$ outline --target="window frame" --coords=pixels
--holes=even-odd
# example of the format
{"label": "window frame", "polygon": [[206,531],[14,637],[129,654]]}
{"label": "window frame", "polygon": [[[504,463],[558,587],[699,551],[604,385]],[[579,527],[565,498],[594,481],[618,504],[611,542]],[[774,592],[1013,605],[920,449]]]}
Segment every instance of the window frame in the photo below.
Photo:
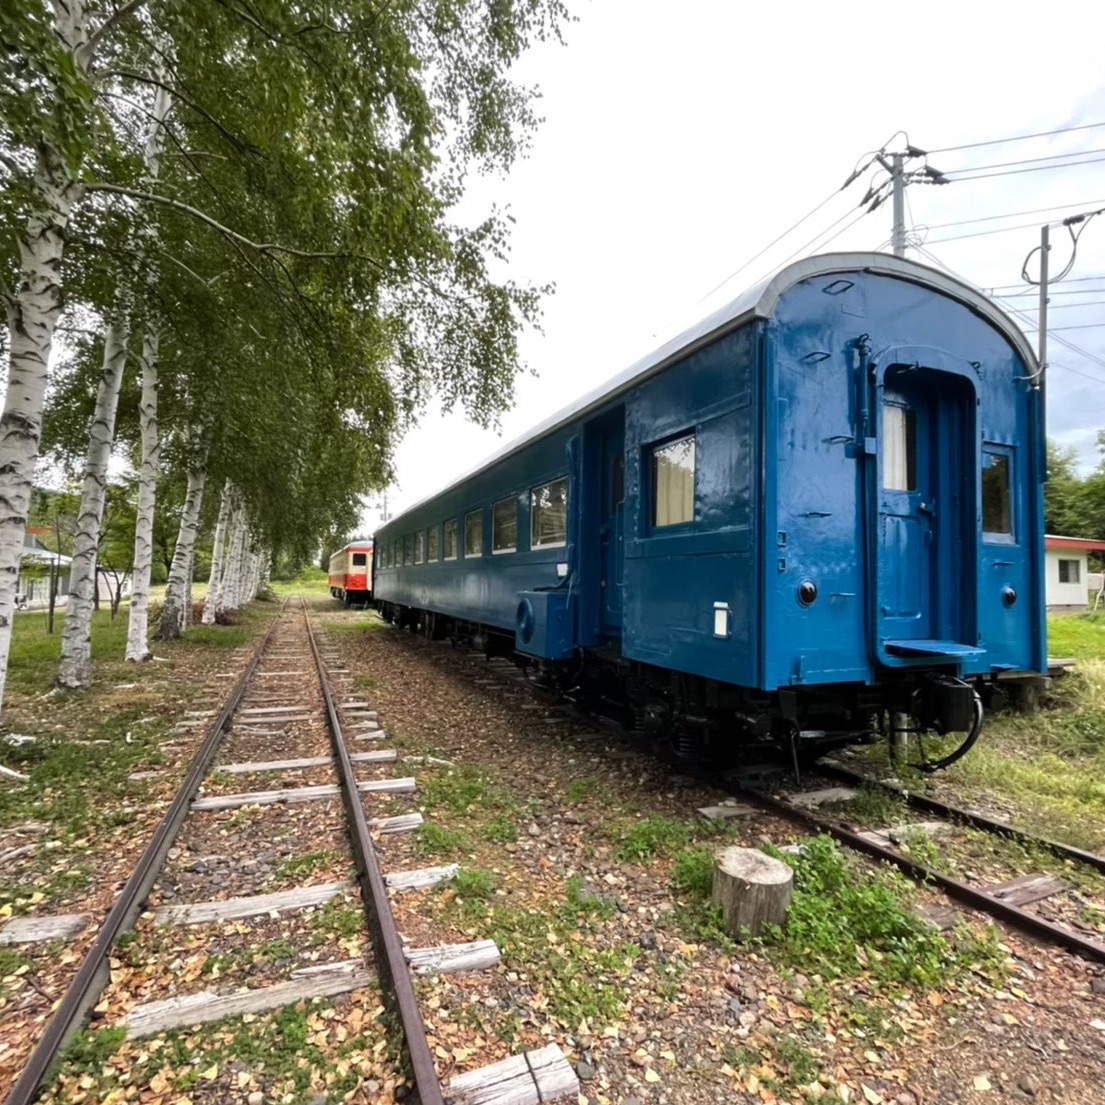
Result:
{"label": "window frame", "polygon": [[[568,534],[570,510],[570,482],[566,473],[531,487],[529,493],[530,517],[530,549],[534,551],[566,547]],[[537,493],[560,482],[564,482],[564,536],[562,540],[542,541],[538,540],[537,523],[539,512],[537,501]]]}
{"label": "window frame", "polygon": [[425,551],[424,542],[424,532],[420,530],[414,534],[414,565],[421,565],[424,561],[424,555]]}
{"label": "window frame", "polygon": [[[979,509],[980,527],[983,541],[988,544],[999,544],[1012,545],[1017,543],[1018,522],[1016,497],[1014,491],[1016,484],[1016,460],[1014,447],[984,442],[982,449],[982,463],[979,479]],[[1010,532],[986,530],[984,487],[985,472],[988,466],[986,462],[988,457],[1000,458],[1005,460],[1007,467],[1007,479],[1006,488],[1008,496],[1009,522]]]}
{"label": "window frame", "polygon": [[[492,555],[507,555],[518,551],[519,519],[519,510],[516,496],[510,496],[497,501],[492,504],[492,530],[491,549]],[[514,543],[508,547],[496,548],[496,537],[498,525],[497,512],[501,506],[511,506],[513,510],[514,534]]]}
{"label": "window frame", "polygon": [[[1080,586],[1082,584],[1081,571],[1081,558],[1057,557],[1059,581],[1059,584]],[[1074,565],[1074,579],[1063,579],[1063,569],[1065,565]]]}
{"label": "window frame", "polygon": [[413,562],[413,535],[409,534],[403,537],[403,567],[410,566]]}
{"label": "window frame", "polygon": [[[442,561],[458,561],[459,553],[458,543],[459,531],[458,518],[454,517],[445,520],[443,524]],[[452,555],[448,551],[448,536],[451,530],[452,536]]]}
{"label": "window frame", "polygon": [[[644,459],[642,470],[648,474],[647,530],[649,534],[661,535],[676,534],[690,530],[698,523],[697,510],[697,489],[698,459],[697,440],[699,427],[694,425],[643,446]],[[693,443],[692,490],[692,512],[690,518],[668,523],[657,523],[657,510],[659,502],[656,461],[657,454],[663,450],[688,440]]]}
{"label": "window frame", "polygon": [[435,524],[427,529],[426,534],[427,538],[426,553],[426,559],[427,563],[434,563],[440,561],[441,546],[440,527]]}
{"label": "window frame", "polygon": [[[917,454],[918,446],[916,413],[909,404],[896,398],[889,399],[884,398],[882,402],[882,412],[879,429],[880,437],[879,464],[880,489],[887,492],[903,494],[914,494],[918,491]],[[890,410],[899,411],[903,417],[902,424],[904,432],[905,446],[904,456],[905,466],[904,482],[907,486],[889,485],[888,480],[888,446],[891,436],[887,423]]]}
{"label": "window frame", "polygon": [[[470,511],[465,512],[463,516],[464,520],[463,534],[464,540],[464,559],[475,559],[483,557],[484,515],[484,508],[480,507]],[[469,546],[469,520],[474,517],[478,517],[479,521],[478,533],[480,546],[478,550],[470,551]]]}
{"label": "window frame", "polygon": [[[355,568],[358,567],[367,567],[367,553],[364,551],[355,551],[351,553],[351,567]],[[359,564],[357,558],[361,558]]]}

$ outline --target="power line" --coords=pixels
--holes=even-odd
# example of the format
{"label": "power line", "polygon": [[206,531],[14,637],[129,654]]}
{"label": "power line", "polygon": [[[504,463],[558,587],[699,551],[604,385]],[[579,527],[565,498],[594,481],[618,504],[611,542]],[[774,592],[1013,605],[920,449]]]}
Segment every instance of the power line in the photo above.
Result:
{"label": "power line", "polygon": [[[1105,322],[1097,322],[1099,323],[1079,324],[1074,324],[1056,327],[1049,326],[1047,331],[1049,335],[1056,332],[1063,331],[1090,329],[1095,329],[1105,327]],[[1038,325],[1031,325],[1026,327],[1027,330],[1032,331],[1038,330]]]}
{"label": "power line", "polygon": [[[1071,277],[1065,278],[1063,283],[1067,284],[1091,281],[1092,280],[1105,280],[1105,274],[1095,274],[1077,278]],[[1022,281],[1017,283],[1004,285],[988,285],[992,293],[1002,289],[1020,289],[1025,288],[1026,284]],[[1038,289],[1033,293],[1038,295]]]}
{"label": "power line", "polygon": [[[1087,295],[1105,293],[1105,287],[1096,288],[1058,290],[1054,291],[1049,290],[1049,299],[1058,296]],[[1004,293],[1000,298],[1007,299],[1022,297],[1038,297],[1038,288],[1030,291]],[[1071,282],[1067,279],[1064,283]],[[1079,304],[1071,304],[1074,306]]]}
{"label": "power line", "polygon": [[696,304],[701,302],[723,287],[771,249],[779,242],[792,233],[821,210],[838,195],[840,190],[836,190],[805,215],[769,243],[697,300]]}
{"label": "power line", "polygon": [[1048,131],[990,140],[931,150],[930,153],[938,154],[946,152],[953,152],[1015,142],[1085,130],[1105,127],[1105,122],[1100,122],[1056,129]]}
{"label": "power line", "polygon": [[[1105,368],[1105,359],[1089,352],[1060,335],[1055,335],[1054,340],[1090,361]],[[918,250],[941,268],[957,279],[972,286],[978,286],[948,266],[944,262],[922,246],[917,246]],[[1012,304],[1006,304],[1006,309],[1012,314],[1020,317],[1031,323],[1032,319],[1021,309]],[[1095,381],[1100,384],[1105,383],[1104,379],[1064,366],[1060,366],[1067,370]],[[1073,278],[1077,279],[1091,279],[1089,278]],[[994,297],[1000,299],[1004,297]]]}
{"label": "power line", "polygon": [[1024,210],[1000,215],[996,215],[936,224],[928,224],[928,230],[942,229],[1003,219],[1041,213],[1071,207],[1086,207],[1105,202],[1105,200],[1097,199],[1090,201],[1082,201],[1056,204],[1041,208]]}
{"label": "power line", "polygon": [[[1094,300],[1074,303],[1049,304],[1049,312],[1061,309],[1078,309],[1092,306],[1105,305],[1105,300]],[[1038,309],[1027,305],[1024,310],[1034,310]],[[1052,293],[1049,292],[1049,300]],[[1011,297],[1001,297],[1005,299]]]}
{"label": "power line", "polygon": [[[1010,175],[1016,175],[1053,169],[1073,167],[1105,161],[1105,157],[1073,162],[1067,162],[1060,164],[1031,166],[1026,168],[1003,170],[999,172],[969,175],[965,176],[953,176],[949,174],[947,179],[951,182],[964,182],[972,180],[987,179]],[[968,170],[959,170],[963,172]]]}
{"label": "power line", "polygon": [[974,238],[1039,227],[1039,222],[1034,222],[981,231],[933,239],[927,244],[936,244]]}
{"label": "power line", "polygon": [[1067,158],[1092,154],[1100,154],[1105,153],[1105,148],[1096,148],[1027,159],[1023,159],[1002,163],[995,163],[971,166],[967,166],[957,170],[955,169],[946,170],[944,175],[950,176],[959,173],[980,170],[1001,169],[1025,165],[1036,164],[1048,161],[1055,161],[1061,158]]}

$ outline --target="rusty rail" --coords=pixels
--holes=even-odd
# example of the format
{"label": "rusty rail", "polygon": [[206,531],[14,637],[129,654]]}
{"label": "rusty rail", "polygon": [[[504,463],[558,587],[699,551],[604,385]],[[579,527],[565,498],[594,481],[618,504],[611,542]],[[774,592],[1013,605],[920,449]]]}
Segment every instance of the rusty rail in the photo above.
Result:
{"label": "rusty rail", "polygon": [[322,660],[311,625],[306,602],[303,608],[308,636],[325,700],[332,745],[340,779],[343,800],[351,828],[351,841],[357,865],[364,909],[376,946],[380,968],[389,983],[384,995],[393,1003],[403,1028],[411,1070],[421,1105],[446,1105],[397,927],[391,909],[385,882],[370,834],[354,769],[344,738]]}
{"label": "rusty rail", "polygon": [[1031,935],[1098,962],[1105,962],[1105,946],[1075,933],[1034,914],[909,859],[858,834],[810,812],[759,792],[742,790],[741,795],[768,812],[830,836],[851,848],[878,860],[894,865],[913,880],[937,886],[953,899],[1002,921]]}
{"label": "rusty rail", "polygon": [[5,1101],[5,1105],[29,1105],[37,1096],[55,1060],[73,1035],[82,1025],[110,979],[109,955],[116,940],[131,927],[157,877],[203,779],[214,757],[225,728],[236,708],[279,622],[279,613],[257,647],[251,660],[229,696],[223,709],[193,760],[185,779],[142,854],[134,870],[107,916],[94,942],[82,961],[77,973]]}
{"label": "rusty rail", "polygon": [[1059,857],[1088,865],[1105,873],[1105,856],[1080,849],[1068,844],[1032,834],[1003,822],[973,811],[969,811],[853,771],[835,763],[822,763],[817,764],[817,772],[857,786],[863,784],[873,785],[904,800],[912,808],[952,820],[980,830],[1003,836],[1023,844],[1042,847]]}

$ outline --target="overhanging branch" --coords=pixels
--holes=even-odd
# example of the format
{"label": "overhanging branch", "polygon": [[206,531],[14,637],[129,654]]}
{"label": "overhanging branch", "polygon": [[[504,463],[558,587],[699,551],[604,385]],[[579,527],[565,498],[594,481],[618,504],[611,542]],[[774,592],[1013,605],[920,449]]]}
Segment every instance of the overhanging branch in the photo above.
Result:
{"label": "overhanging branch", "polygon": [[81,67],[87,69],[96,50],[105,37],[111,34],[114,29],[146,4],[148,0],[128,0],[102,23],[89,37],[87,41],[76,51],[76,59]]}

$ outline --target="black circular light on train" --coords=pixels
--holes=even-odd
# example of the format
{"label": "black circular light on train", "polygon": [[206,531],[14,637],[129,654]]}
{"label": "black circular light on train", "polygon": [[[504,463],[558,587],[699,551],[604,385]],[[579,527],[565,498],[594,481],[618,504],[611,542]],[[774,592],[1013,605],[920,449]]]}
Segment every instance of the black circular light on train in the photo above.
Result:
{"label": "black circular light on train", "polygon": [[1002,596],[1002,601],[1006,607],[1011,607],[1017,601],[1017,593],[1014,588],[1010,586],[1003,587]]}
{"label": "black circular light on train", "polygon": [[799,584],[798,591],[798,599],[801,604],[805,606],[810,605],[817,599],[818,591],[816,584],[810,580],[804,580]]}

